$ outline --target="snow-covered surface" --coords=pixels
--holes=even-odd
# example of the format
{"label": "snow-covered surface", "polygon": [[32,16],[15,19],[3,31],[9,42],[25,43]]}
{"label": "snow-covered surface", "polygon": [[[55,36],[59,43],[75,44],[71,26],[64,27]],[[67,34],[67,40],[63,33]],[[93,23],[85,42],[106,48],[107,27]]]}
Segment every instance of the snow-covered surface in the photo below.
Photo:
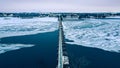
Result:
{"label": "snow-covered surface", "polygon": [[120,16],[111,16],[109,17],[105,17],[108,18],[120,18]]}
{"label": "snow-covered surface", "polygon": [[65,38],[69,40],[72,40],[72,42],[65,42],[69,44],[74,44],[90,47],[99,48],[104,50],[111,51],[119,52],[120,48],[120,19],[85,19],[87,20],[77,21],[71,21],[71,22],[69,21],[63,22],[64,31],[65,35]]}
{"label": "snow-covered surface", "polygon": [[[43,18],[37,18],[25,19],[10,17],[0,17],[0,38],[2,38],[12,36],[16,36],[25,35],[34,34],[48,32],[54,31],[58,29],[58,25],[57,18],[51,18],[47,17]],[[4,53],[8,51],[14,50],[26,47],[32,47],[33,45],[16,44],[1,44],[0,42],[0,54],[3,53]]]}
{"label": "snow-covered surface", "polygon": [[32,34],[41,33],[54,31],[58,29],[57,26],[58,25],[57,18],[51,18],[47,17],[43,18],[39,18],[25,19],[18,18],[8,17],[4,17],[0,18],[0,38],[11,36],[15,36],[24,35]]}
{"label": "snow-covered surface", "polygon": [[20,44],[0,44],[0,54],[4,53],[8,51],[15,50],[26,47],[31,47],[35,45],[28,44],[30,45]]}

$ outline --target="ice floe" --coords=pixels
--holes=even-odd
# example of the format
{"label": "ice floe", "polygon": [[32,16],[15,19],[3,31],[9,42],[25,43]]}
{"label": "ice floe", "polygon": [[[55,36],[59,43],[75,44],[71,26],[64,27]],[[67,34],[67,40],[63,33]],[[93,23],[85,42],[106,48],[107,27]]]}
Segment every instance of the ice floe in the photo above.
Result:
{"label": "ice floe", "polygon": [[73,41],[71,42],[65,42],[69,44],[74,44],[90,47],[99,48],[104,50],[111,51],[119,52],[120,50],[120,19],[84,19],[86,20],[76,21],[64,21],[63,24],[65,36],[66,39],[71,40]]}
{"label": "ice floe", "polygon": [[15,50],[26,47],[31,47],[35,45],[27,44],[29,45],[21,44],[0,44],[0,54],[4,53],[8,51]]}
{"label": "ice floe", "polygon": [[11,36],[15,36],[24,35],[32,34],[41,33],[54,31],[58,29],[58,27],[57,29],[58,25],[57,18],[51,18],[47,17],[43,18],[38,18],[24,19],[20,18],[8,17],[0,17],[0,38]]}

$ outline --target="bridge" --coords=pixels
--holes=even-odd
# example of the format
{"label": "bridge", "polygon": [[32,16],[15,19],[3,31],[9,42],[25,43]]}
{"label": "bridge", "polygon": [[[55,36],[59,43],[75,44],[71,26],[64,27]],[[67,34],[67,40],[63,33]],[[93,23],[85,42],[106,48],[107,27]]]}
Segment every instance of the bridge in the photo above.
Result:
{"label": "bridge", "polygon": [[69,65],[69,60],[67,54],[67,52],[65,48],[64,41],[64,35],[62,23],[62,17],[60,16],[58,17],[59,25],[59,39],[58,52],[58,63],[57,68],[70,68]]}

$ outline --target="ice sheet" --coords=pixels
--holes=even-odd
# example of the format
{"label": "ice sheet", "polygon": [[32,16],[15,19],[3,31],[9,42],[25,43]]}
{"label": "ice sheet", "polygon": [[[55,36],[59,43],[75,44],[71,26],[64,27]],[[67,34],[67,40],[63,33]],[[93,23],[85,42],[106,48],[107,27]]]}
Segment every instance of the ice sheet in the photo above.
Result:
{"label": "ice sheet", "polygon": [[78,21],[67,21],[63,22],[64,31],[65,35],[65,38],[69,40],[71,40],[74,42],[65,42],[69,44],[74,44],[90,47],[99,48],[104,50],[111,51],[119,52],[120,50],[120,19],[84,19],[86,20]]}
{"label": "ice sheet", "polygon": [[1,18],[0,16],[0,38],[11,36],[15,36],[24,35],[32,34],[41,33],[54,31],[58,29],[58,27],[57,29],[58,25],[57,18],[51,18],[47,17],[43,18],[39,18],[25,19],[18,18],[8,17],[3,17]]}

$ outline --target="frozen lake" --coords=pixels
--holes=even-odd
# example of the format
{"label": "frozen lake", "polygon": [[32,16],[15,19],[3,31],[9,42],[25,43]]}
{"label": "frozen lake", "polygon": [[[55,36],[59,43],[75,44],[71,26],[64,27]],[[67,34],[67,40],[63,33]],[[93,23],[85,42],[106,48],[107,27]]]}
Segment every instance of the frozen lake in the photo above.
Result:
{"label": "frozen lake", "polygon": [[[37,17],[33,18],[23,19],[25,18],[9,17],[0,17],[0,68],[56,68],[57,64],[57,59],[58,39],[58,23],[57,18],[44,17],[42,18]],[[76,21],[63,21],[63,26],[65,38],[65,43],[68,54],[68,56],[70,60],[70,64],[71,68],[112,68],[117,67],[115,68],[120,68],[120,64],[119,66],[120,60],[120,34],[120,19],[118,18],[111,18],[107,19],[87,19]]]}

